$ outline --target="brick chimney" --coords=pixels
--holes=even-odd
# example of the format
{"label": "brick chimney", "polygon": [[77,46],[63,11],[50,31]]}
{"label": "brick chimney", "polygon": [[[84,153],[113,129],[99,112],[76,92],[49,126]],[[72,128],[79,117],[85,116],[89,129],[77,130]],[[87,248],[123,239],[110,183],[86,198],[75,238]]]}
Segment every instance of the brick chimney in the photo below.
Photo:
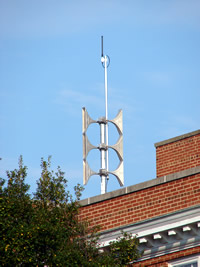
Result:
{"label": "brick chimney", "polygon": [[166,140],[156,143],[155,142],[156,152],[156,167],[157,177],[161,177],[170,174],[185,170],[193,167],[200,166],[200,130],[192,132],[182,135]]}

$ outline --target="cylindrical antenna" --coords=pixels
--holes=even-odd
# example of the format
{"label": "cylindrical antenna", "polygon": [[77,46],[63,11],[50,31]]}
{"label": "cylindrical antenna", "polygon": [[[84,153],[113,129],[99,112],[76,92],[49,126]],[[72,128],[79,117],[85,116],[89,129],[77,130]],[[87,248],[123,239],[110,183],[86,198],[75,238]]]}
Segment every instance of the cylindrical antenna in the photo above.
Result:
{"label": "cylindrical antenna", "polygon": [[101,57],[103,57],[103,36],[101,36]]}

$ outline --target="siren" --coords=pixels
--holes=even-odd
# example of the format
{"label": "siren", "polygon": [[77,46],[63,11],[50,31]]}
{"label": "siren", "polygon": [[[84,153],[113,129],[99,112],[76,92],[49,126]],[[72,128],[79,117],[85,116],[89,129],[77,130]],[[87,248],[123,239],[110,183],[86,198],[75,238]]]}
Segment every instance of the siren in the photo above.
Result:
{"label": "siren", "polygon": [[124,160],[123,159],[123,137],[121,134],[116,144],[109,146],[107,147],[113,149],[117,154],[120,161]]}
{"label": "siren", "polygon": [[123,154],[123,115],[122,110],[119,110],[119,111],[116,117],[112,120],[108,120],[108,122],[110,122],[114,124],[118,131],[119,135],[119,137],[117,143],[108,147],[114,150],[117,154],[120,161],[120,162],[117,169],[114,171],[108,172],[113,175],[117,178],[117,179],[121,187],[122,186],[124,185],[124,177]]}
{"label": "siren", "polygon": [[122,124],[123,120],[123,115],[122,110],[119,110],[119,111],[116,117],[112,120],[108,120],[108,122],[110,122],[114,124],[118,131],[119,135],[119,137],[117,143],[115,145],[109,146],[107,147],[111,148],[116,151],[116,152],[118,156],[120,161],[124,160],[123,159],[123,122]]}
{"label": "siren", "polygon": [[87,161],[86,160],[88,154],[92,149],[96,149],[99,148],[91,144],[86,134],[87,129],[89,125],[93,123],[97,123],[97,121],[93,120],[89,115],[85,107],[83,108],[82,109],[82,126],[83,144],[83,182],[85,186],[92,175],[94,175],[98,174],[91,169]]}
{"label": "siren", "polygon": [[83,133],[87,131],[88,126],[93,123],[95,123],[98,121],[93,120],[89,115],[85,107],[83,107],[82,110],[82,131]]}
{"label": "siren", "polygon": [[112,120],[109,120],[107,121],[113,123],[116,127],[118,131],[118,132],[121,136],[123,133],[123,128],[122,117],[123,113],[122,115],[122,110],[120,109],[116,117]]}
{"label": "siren", "polygon": [[[107,189],[106,190],[108,179],[110,174],[114,175],[117,179],[121,187],[124,185],[124,176],[123,153],[123,125],[122,110],[120,110],[115,118],[111,120],[108,120],[107,94],[107,69],[110,64],[110,60],[109,56],[103,54],[103,37],[102,35],[101,40],[101,62],[104,69],[105,75],[105,117],[101,117],[101,118],[97,120],[93,120],[89,115],[86,108],[82,108],[82,124],[83,146],[83,182],[85,186],[88,182],[88,181],[92,175],[100,175],[101,179],[101,194],[106,193]],[[101,156],[101,164],[100,168],[98,172],[93,171],[88,164],[87,159],[88,153],[93,149],[99,149]],[[90,143],[86,133],[88,128],[92,123],[97,123],[100,127],[100,143],[97,147]],[[108,123],[112,123],[116,128],[118,132],[119,136],[118,140],[117,140],[116,144],[108,146]],[[119,160],[119,164],[116,170],[112,171],[109,171],[109,166],[108,162],[109,154],[109,149],[113,149],[117,153]]]}
{"label": "siren", "polygon": [[87,133],[83,133],[83,159],[87,159],[86,158],[89,152],[93,149],[97,149],[98,147],[95,146],[90,143],[88,138],[86,134]]}
{"label": "siren", "polygon": [[[114,119],[105,121],[104,118],[97,120],[93,120],[89,115],[85,107],[82,109],[83,119],[83,182],[85,186],[92,175],[101,175],[99,176],[111,174],[115,176],[119,182],[120,186],[124,186],[124,176],[123,172],[124,168],[123,163],[123,123],[122,125],[123,120],[122,115],[123,115],[122,110],[119,111],[117,115]],[[109,123],[107,122],[113,123],[117,130],[118,130],[119,136],[117,143],[113,145],[107,146],[103,143],[102,142],[99,146],[95,146],[91,144],[87,136],[86,131],[90,124],[95,123],[101,124],[102,123]],[[112,171],[109,171],[105,169],[100,169],[99,172],[96,172],[91,169],[86,159],[87,159],[88,154],[92,149],[107,150],[108,148],[113,149],[117,154],[120,162],[116,170]]]}
{"label": "siren", "polygon": [[85,186],[88,182],[89,178],[93,175],[98,175],[98,173],[94,172],[89,166],[88,162],[85,160],[83,160],[83,182]]}
{"label": "siren", "polygon": [[121,161],[118,167],[115,171],[109,171],[110,174],[114,175],[117,179],[121,187],[124,185],[124,170],[123,161]]}

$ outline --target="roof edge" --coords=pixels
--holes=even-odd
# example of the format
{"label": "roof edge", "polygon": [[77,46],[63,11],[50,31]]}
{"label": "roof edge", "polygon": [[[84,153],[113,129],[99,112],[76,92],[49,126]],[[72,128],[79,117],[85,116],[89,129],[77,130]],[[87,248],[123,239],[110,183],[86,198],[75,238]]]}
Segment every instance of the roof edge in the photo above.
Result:
{"label": "roof edge", "polygon": [[156,148],[160,146],[168,144],[174,142],[190,137],[200,134],[200,130],[197,130],[195,131],[181,135],[168,139],[166,139],[166,140],[155,143],[154,145]]}
{"label": "roof edge", "polygon": [[143,190],[151,187],[156,186],[172,181],[186,177],[194,175],[200,173],[200,165],[196,167],[190,168],[182,171],[171,174],[150,180],[134,185],[126,187],[100,195],[81,200],[79,203],[81,206],[85,206],[93,204],[111,199],[117,197],[128,194],[133,193],[137,191]]}

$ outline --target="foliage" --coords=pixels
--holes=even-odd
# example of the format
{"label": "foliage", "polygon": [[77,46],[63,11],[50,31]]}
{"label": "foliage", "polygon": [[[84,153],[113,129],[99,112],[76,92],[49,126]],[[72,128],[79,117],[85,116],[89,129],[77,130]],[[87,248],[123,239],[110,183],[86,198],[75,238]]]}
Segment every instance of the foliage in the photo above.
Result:
{"label": "foliage", "polygon": [[121,239],[111,243],[109,250],[101,252],[98,246],[98,241],[99,237],[97,233],[98,227],[90,228],[88,222],[82,222],[78,221],[79,201],[83,187],[78,185],[74,188],[76,198],[74,199],[67,190],[67,181],[64,177],[64,175],[59,166],[56,172],[50,170],[51,164],[51,158],[47,161],[41,160],[41,166],[42,170],[41,175],[37,183],[37,190],[32,198],[28,192],[30,186],[25,183],[25,179],[27,174],[27,169],[23,164],[22,156],[19,161],[19,169],[7,172],[7,184],[2,178],[0,181],[0,265],[3,266],[106,266],[122,266],[136,259],[140,256],[137,249],[138,244],[136,239],[125,233]]}
{"label": "foliage", "polygon": [[132,262],[132,261],[137,259],[141,256],[138,250],[139,241],[135,235],[133,238],[132,234],[129,234],[125,232],[122,232],[122,237],[118,237],[118,238],[116,241],[110,242],[110,255],[112,259],[114,259],[115,266],[119,265],[120,266],[126,265],[128,263]]}

